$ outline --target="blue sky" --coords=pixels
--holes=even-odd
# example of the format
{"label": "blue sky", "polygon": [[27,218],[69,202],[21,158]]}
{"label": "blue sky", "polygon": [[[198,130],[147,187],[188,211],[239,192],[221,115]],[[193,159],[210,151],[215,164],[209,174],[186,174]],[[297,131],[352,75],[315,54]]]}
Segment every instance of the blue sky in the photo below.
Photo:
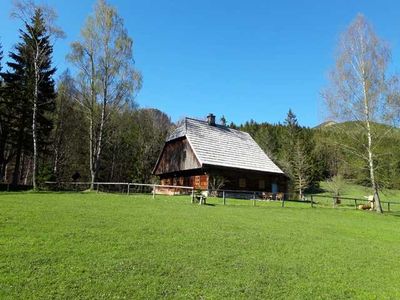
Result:
{"label": "blue sky", "polygon": [[[378,34],[390,43],[393,54],[393,71],[397,72],[400,66],[400,1],[337,0],[333,1],[301,0],[260,1],[212,0],[192,1],[182,0],[146,1],[108,0],[117,8],[124,19],[130,35],[134,40],[134,54],[137,68],[142,72],[144,80],[143,87],[136,100],[141,107],[155,107],[169,114],[174,121],[185,116],[202,117],[213,111],[219,118],[223,113],[230,122],[241,123],[251,119],[273,123],[283,121],[290,107],[297,115],[300,123],[307,126],[314,126],[323,121],[320,91],[326,84],[326,76],[334,61],[334,52],[339,35],[358,13],[363,13],[373,24]],[[67,38],[56,43],[54,61],[60,73],[70,66],[65,60],[71,42],[78,39],[80,29],[94,5],[94,1],[80,0],[59,1],[47,0],[48,4],[56,8],[59,15],[59,24],[67,34]],[[19,23],[9,18],[12,0],[0,0],[0,38],[6,53],[18,39]]]}

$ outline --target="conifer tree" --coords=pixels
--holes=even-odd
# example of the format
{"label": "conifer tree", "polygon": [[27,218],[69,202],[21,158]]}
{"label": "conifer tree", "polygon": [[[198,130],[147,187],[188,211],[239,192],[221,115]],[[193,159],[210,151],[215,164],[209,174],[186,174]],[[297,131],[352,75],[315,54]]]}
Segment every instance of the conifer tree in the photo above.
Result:
{"label": "conifer tree", "polygon": [[15,159],[12,182],[13,186],[19,184],[21,160],[23,153],[29,153],[31,150],[27,141],[31,141],[29,130],[30,110],[28,98],[24,91],[28,88],[28,74],[27,51],[22,41],[15,46],[15,51],[9,54],[10,61],[7,63],[9,70],[5,73],[2,74],[5,84],[4,91],[5,107],[8,109],[7,114],[11,132],[9,138],[13,148]]}
{"label": "conifer tree", "polygon": [[[0,182],[3,181],[4,176],[5,156],[5,151],[8,132],[6,122],[6,104],[4,98],[4,87],[3,85],[2,78],[0,75]],[[3,53],[2,46],[0,43],[0,74],[1,76]]]}
{"label": "conifer tree", "polygon": [[286,173],[290,176],[292,183],[292,187],[302,200],[304,191],[309,186],[312,180],[311,172],[312,170],[312,159],[310,153],[311,152],[308,145],[310,145],[309,137],[307,134],[305,129],[299,126],[296,116],[290,108],[284,123],[287,129],[287,136],[284,148],[283,162]]}
{"label": "conifer tree", "polygon": [[25,30],[20,30],[21,42],[16,45],[14,52],[10,53],[11,62],[8,63],[9,71],[3,75],[6,85],[6,96],[14,108],[14,120],[16,132],[16,148],[15,166],[13,178],[13,184],[18,184],[21,160],[21,156],[23,152],[32,152],[33,156],[32,169],[32,179],[34,190],[37,186],[37,182],[36,178],[39,152],[41,146],[43,146],[50,133],[52,126],[51,120],[49,114],[53,112],[55,108],[55,93],[53,76],[56,70],[52,65],[52,56],[53,48],[50,42],[49,36],[46,30],[45,23],[41,9],[37,7],[29,23],[25,22]]}

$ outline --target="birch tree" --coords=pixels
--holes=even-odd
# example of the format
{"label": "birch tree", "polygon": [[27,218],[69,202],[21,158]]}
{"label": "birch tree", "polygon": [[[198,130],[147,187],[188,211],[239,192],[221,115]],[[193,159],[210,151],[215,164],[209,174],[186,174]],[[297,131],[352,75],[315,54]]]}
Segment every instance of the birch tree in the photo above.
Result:
{"label": "birch tree", "polygon": [[[36,178],[37,174],[38,156],[38,141],[39,137],[38,120],[40,117],[41,106],[48,106],[55,98],[54,83],[51,77],[55,72],[55,69],[51,67],[53,45],[56,39],[64,37],[63,31],[54,24],[57,17],[56,13],[51,7],[43,5],[38,5],[33,1],[14,1],[14,8],[11,14],[12,17],[20,19],[25,24],[26,32],[22,32],[22,36],[25,41],[25,45],[29,58],[29,62],[32,66],[33,75],[32,82],[31,98],[32,108],[32,121],[31,119],[33,150],[32,177],[33,189],[37,189],[37,182]],[[40,99],[43,91],[43,86],[50,86],[51,90],[47,90],[45,93],[54,95],[46,99]]]}
{"label": "birch tree", "polygon": [[111,114],[117,112],[125,105],[134,101],[135,92],[139,90],[141,85],[141,75],[134,69],[133,50],[133,42],[124,26],[124,22],[115,8],[109,5],[103,0],[98,0],[95,6],[93,15],[89,16],[81,32],[81,40],[73,43],[71,52],[67,58],[75,65],[79,72],[77,80],[81,96],[77,99],[88,120],[89,156],[89,163],[91,178],[91,188],[92,190],[100,167],[100,163],[107,125]]}
{"label": "birch tree", "polygon": [[338,121],[353,121],[351,126],[357,126],[357,130],[348,131],[344,134],[359,133],[350,136],[351,143],[341,144],[345,149],[366,162],[368,168],[371,186],[374,192],[376,212],[383,213],[379,195],[379,188],[376,176],[376,162],[377,158],[376,147],[381,138],[375,134],[374,129],[377,122],[383,122],[385,114],[384,110],[386,99],[386,76],[390,53],[389,49],[385,42],[378,37],[364,16],[358,15],[341,37],[338,46],[335,66],[330,74],[330,85],[323,93],[326,106],[332,118]]}

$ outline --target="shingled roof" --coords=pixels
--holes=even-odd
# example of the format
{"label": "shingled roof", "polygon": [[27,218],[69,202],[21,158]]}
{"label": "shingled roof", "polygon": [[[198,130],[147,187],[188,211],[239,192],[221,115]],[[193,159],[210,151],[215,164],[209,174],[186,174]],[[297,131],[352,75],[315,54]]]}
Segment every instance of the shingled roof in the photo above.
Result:
{"label": "shingled roof", "polygon": [[244,132],[220,125],[210,125],[205,121],[198,120],[190,118],[185,118],[184,122],[167,138],[167,142],[184,137],[188,140],[197,158],[202,166],[207,165],[218,166],[273,173],[283,174],[282,170],[269,158],[248,133]]}

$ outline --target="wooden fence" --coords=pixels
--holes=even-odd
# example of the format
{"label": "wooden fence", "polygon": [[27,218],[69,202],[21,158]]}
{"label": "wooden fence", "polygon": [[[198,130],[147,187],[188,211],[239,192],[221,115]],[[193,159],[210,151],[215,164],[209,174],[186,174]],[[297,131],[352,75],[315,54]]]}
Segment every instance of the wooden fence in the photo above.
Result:
{"label": "wooden fence", "polygon": [[[314,194],[307,195],[307,196],[310,200],[311,203],[314,202],[313,199],[318,198],[323,198],[330,199],[332,204],[332,207],[336,207],[340,205],[339,203],[344,200],[354,204],[355,209],[357,209],[359,204],[362,203],[369,202],[369,200],[365,198],[341,197],[343,196],[331,196]],[[383,208],[387,208],[387,211],[391,211],[391,207],[394,205],[400,205],[400,201],[382,201],[381,199],[381,203],[383,207]]]}
{"label": "wooden fence", "polygon": [[[344,206],[343,202],[346,201],[348,206],[354,206],[355,209],[358,209],[358,205],[362,203],[367,203],[369,200],[365,198],[342,197],[340,196],[332,196],[316,194],[308,194],[304,195],[303,199],[298,199],[298,195],[294,194],[284,193],[282,199],[276,200],[276,196],[271,200],[263,199],[263,193],[258,191],[249,191],[227,190],[214,190],[209,192],[216,194],[218,198],[222,198],[222,204],[226,206],[228,198],[251,200],[254,206],[256,206],[257,201],[276,201],[280,202],[283,208],[288,203],[297,203],[310,205],[310,207],[325,206],[325,203],[321,203],[319,200],[320,198],[327,199],[327,203],[332,203],[330,205],[334,208]],[[396,206],[400,208],[400,201],[381,201],[383,208],[390,212],[393,206]],[[275,194],[281,194],[280,192]]]}
{"label": "wooden fence", "polygon": [[[125,193],[128,195],[136,193],[140,193],[147,194],[152,193],[153,200],[157,194],[157,188],[162,189],[168,189],[172,190],[175,194],[181,191],[184,191],[183,194],[187,194],[191,196],[192,202],[194,198],[194,187],[182,186],[165,185],[151,184],[133,183],[125,182],[94,182],[93,185],[95,191],[97,192],[104,191],[103,187],[119,187],[112,189],[108,188],[107,192],[116,192]],[[78,187],[83,186],[88,188],[93,184],[90,182],[54,182],[46,181],[45,185],[57,190],[61,190],[78,191]]]}
{"label": "wooden fence", "polygon": [[[222,198],[222,205],[227,205],[228,199],[245,200],[252,201],[252,205],[256,206],[259,201],[269,201],[281,203],[281,207],[285,207],[289,203],[307,204],[311,207],[326,206],[330,206],[334,208],[342,206],[353,206],[356,210],[359,204],[368,202],[369,200],[365,198],[359,198],[336,196],[332,196],[316,194],[305,194],[303,199],[297,199],[299,195],[286,193],[267,193],[275,195],[269,199],[265,199],[263,193],[259,191],[241,190],[208,190],[208,194],[217,198]],[[107,186],[109,191],[124,193],[128,195],[136,193],[152,194],[153,199],[157,194],[157,189],[169,189],[173,191],[172,195],[179,194],[185,194],[190,195],[192,204],[196,197],[194,188],[187,186],[161,185],[155,184],[132,183],[126,182],[94,182],[94,188],[97,192],[105,190],[103,188]],[[78,191],[80,186],[90,188],[91,182],[45,182],[46,185],[59,190],[63,189],[68,190]],[[400,207],[400,201],[381,201],[382,205],[388,212],[392,211],[393,206]],[[320,199],[328,200],[324,203]],[[110,186],[117,187],[111,190]],[[282,195],[277,198],[278,194]],[[348,203],[344,204],[345,200]]]}

